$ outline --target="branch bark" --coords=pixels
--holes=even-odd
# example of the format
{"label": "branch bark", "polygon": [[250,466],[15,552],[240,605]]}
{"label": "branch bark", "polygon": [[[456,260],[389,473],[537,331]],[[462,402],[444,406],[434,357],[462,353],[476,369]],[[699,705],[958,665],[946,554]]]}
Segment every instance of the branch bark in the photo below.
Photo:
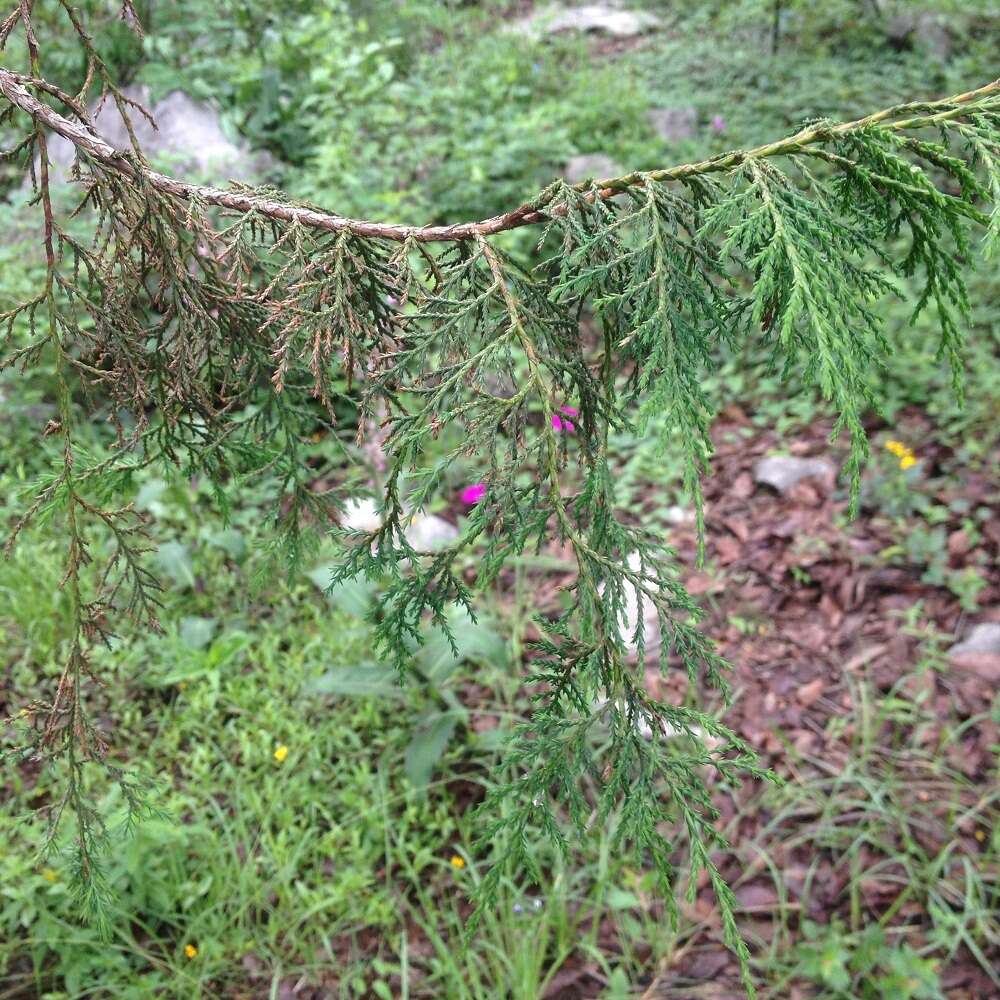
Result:
{"label": "branch bark", "polygon": [[[114,148],[90,127],[64,117],[34,96],[27,88],[31,85],[62,98],[49,84],[0,67],[0,94],[39,124],[69,140],[85,156],[124,175],[144,181],[163,192],[185,200],[195,199],[239,213],[255,212],[266,217],[336,233],[347,231],[359,236],[393,241],[452,242],[475,239],[546,221],[554,212],[546,214],[542,200],[531,201],[509,212],[485,220],[447,225],[414,226],[359,220],[235,190],[226,190],[184,182],[153,170],[133,156]],[[804,128],[791,137],[747,150],[736,150],[697,162],[575,185],[577,190],[605,200],[647,180],[670,181],[732,170],[748,160],[791,154],[876,124],[899,131],[917,128],[967,113],[970,106],[1000,94],[1000,79],[975,90],[938,101],[899,105],[845,124],[822,123]]]}

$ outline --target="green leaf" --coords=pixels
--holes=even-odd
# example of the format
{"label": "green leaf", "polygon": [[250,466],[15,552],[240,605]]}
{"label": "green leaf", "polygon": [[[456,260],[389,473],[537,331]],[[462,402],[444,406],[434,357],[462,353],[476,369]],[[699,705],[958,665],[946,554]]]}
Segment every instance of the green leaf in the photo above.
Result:
{"label": "green leaf", "polygon": [[405,696],[405,689],[400,686],[396,670],[391,665],[366,663],[349,666],[337,667],[327,672],[306,687],[307,693],[314,694],[351,696],[358,697],[386,696],[398,698]]}
{"label": "green leaf", "polygon": [[621,910],[636,909],[642,907],[642,902],[636,894],[628,890],[618,888],[614,888],[609,891],[606,897],[606,903],[610,909],[617,910]]}
{"label": "green leaf", "polygon": [[441,627],[431,627],[428,636],[414,658],[429,679],[439,684],[445,681],[459,664],[468,661],[483,665],[503,666],[507,663],[509,650],[506,643],[489,621],[483,618],[474,621],[463,607],[455,607],[448,613],[448,622],[454,646]]}
{"label": "green leaf", "polygon": [[456,712],[440,713],[436,711],[433,715],[425,716],[418,726],[405,754],[404,769],[411,784],[418,789],[425,790],[429,783],[435,767],[441,758],[454,732],[459,716]]}
{"label": "green leaf", "polygon": [[331,577],[336,564],[323,564],[306,574],[315,586],[326,594],[336,608],[355,618],[363,618],[369,610],[376,587],[363,579],[346,580],[331,586]]}
{"label": "green leaf", "polygon": [[167,542],[159,546],[156,558],[161,570],[182,588],[190,588],[194,586],[196,581],[191,557],[187,546],[179,542]]}
{"label": "green leaf", "polygon": [[217,629],[217,620],[213,618],[190,616],[182,619],[179,630],[179,634],[183,643],[190,648],[196,650],[203,648],[210,643]]}

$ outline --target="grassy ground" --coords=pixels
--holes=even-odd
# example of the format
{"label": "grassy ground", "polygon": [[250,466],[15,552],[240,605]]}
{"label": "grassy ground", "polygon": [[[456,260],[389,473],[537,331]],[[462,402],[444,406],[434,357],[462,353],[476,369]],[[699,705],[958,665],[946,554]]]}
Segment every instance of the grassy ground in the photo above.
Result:
{"label": "grassy ground", "polygon": [[[135,483],[167,585],[164,638],[128,634],[99,660],[107,684],[93,695],[116,761],[142,774],[155,815],[107,861],[117,909],[110,941],[78,923],[60,851],[40,857],[46,806],[61,776],[9,762],[0,819],[0,997],[255,997],[735,997],[709,897],[697,891],[678,931],[669,930],[647,875],[610,851],[601,830],[565,866],[540,842],[541,888],[510,884],[469,947],[463,943],[468,891],[485,864],[468,813],[502,763],[502,736],[528,705],[519,683],[530,614],[557,599],[564,569],[557,551],[523,563],[494,597],[479,628],[465,627],[460,658],[433,641],[402,689],[371,656],[362,586],[323,593],[325,549],[291,580],[274,571],[258,497],[231,487],[229,521],[202,484],[149,475]],[[683,530],[668,527],[680,486],[668,459],[634,436],[619,440],[623,503],[677,535],[686,578],[712,612],[710,628],[737,664],[734,722],[788,781],[782,789],[718,789],[721,824],[737,849],[722,860],[734,882],[762,991],[772,998],[1000,996],[1000,837],[995,690],[987,682],[955,677],[942,653],[949,634],[998,605],[999,284],[985,265],[976,272],[967,409],[958,410],[933,355],[931,322],[908,330],[904,304],[887,305],[900,352],[885,385],[888,421],[871,428],[911,439],[924,459],[917,476],[899,478],[889,462],[870,476],[860,526],[845,525],[840,498],[745,496],[746,456],[797,442],[823,450],[823,410],[811,393],[781,385],[748,349],[721,360],[708,385],[719,404],[717,496],[710,495],[708,570],[695,571]],[[954,92],[995,77],[995,37],[977,28],[946,62],[888,48],[877,34],[831,17],[788,21],[776,58],[767,54],[769,21],[750,14],[710,19],[703,5],[655,5],[666,27],[632,46],[567,38],[544,46],[516,40],[498,29],[527,5],[370,5],[360,61],[334,4],[264,30],[211,18],[252,18],[257,6],[184,4],[189,20],[163,21],[142,54],[123,47],[121,63],[163,89],[182,83],[220,94],[234,123],[289,162],[283,184],[339,210],[407,220],[485,215],[530,193],[575,153],[604,152],[628,166],[648,167],[771,138],[812,114],[854,115],[902,98]],[[67,636],[58,534],[33,527],[0,569],[4,714],[14,714],[54,680]],[[22,492],[48,461],[37,435],[52,399],[44,376],[29,385],[4,372],[0,387],[10,431],[0,463],[4,521],[13,522]],[[5,208],[0,307],[35,280],[32,234]],[[644,117],[648,107],[691,104],[700,114],[697,135],[673,146],[659,140]],[[824,558],[807,557],[774,529],[798,515]],[[336,470],[331,443],[316,442],[316,467]],[[825,642],[811,645],[802,629],[810,619],[824,624]],[[861,617],[829,626],[830,600]],[[842,592],[861,579],[869,588],[852,606]],[[122,804],[108,791],[104,812],[115,823]],[[461,518],[461,504],[442,497],[441,513]],[[313,126],[297,108],[309,96]],[[527,254],[530,237],[510,240]]]}

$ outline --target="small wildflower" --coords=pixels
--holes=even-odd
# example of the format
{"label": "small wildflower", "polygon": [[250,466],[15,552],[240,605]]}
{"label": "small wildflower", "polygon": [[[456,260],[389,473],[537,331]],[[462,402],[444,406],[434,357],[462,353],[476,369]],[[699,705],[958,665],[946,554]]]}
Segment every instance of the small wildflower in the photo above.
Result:
{"label": "small wildflower", "polygon": [[196,946],[189,943],[184,946],[184,953],[188,959],[192,959],[196,958],[198,954],[198,950]]}
{"label": "small wildflower", "polygon": [[543,908],[543,903],[541,899],[536,896],[532,901],[532,906],[535,911],[539,911]]}
{"label": "small wildflower", "polygon": [[913,450],[903,442],[894,439],[885,441],[884,447],[899,460],[899,467],[904,470],[912,467],[917,461],[917,457]]}
{"label": "small wildflower", "polygon": [[456,869],[463,869],[466,864],[465,860],[459,855],[456,854],[451,857],[450,862],[451,866]]}
{"label": "small wildflower", "polygon": [[58,881],[59,877],[58,872],[51,868],[48,867],[43,869],[41,873],[43,878],[47,881],[51,883]]}
{"label": "small wildflower", "polygon": [[486,485],[483,483],[477,483],[468,486],[463,489],[460,494],[460,499],[462,503],[468,506],[474,506],[482,499],[486,492]]}
{"label": "small wildflower", "polygon": [[279,745],[275,750],[273,755],[275,760],[279,763],[284,762],[288,755],[289,751],[288,747],[284,745]]}
{"label": "small wildflower", "polygon": [[520,915],[523,911],[523,906],[519,903],[514,903],[512,907],[512,912],[516,915]]}
{"label": "small wildflower", "polygon": [[711,120],[710,126],[713,131],[717,133],[723,133],[726,129],[726,119],[721,115],[716,114]]}
{"label": "small wildflower", "polygon": [[571,432],[575,430],[573,423],[565,417],[577,417],[579,412],[575,407],[564,405],[559,408],[559,414],[552,414],[552,426],[557,431],[561,431],[565,430]]}
{"label": "small wildflower", "polygon": [[978,842],[983,843],[986,839],[986,835],[985,831],[981,829],[977,829],[974,834],[975,838]]}

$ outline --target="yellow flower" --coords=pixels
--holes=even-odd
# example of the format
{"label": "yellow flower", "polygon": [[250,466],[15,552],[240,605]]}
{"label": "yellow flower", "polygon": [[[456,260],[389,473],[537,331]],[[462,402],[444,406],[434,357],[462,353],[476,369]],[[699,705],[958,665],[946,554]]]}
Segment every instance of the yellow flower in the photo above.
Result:
{"label": "yellow flower", "polygon": [[51,883],[58,881],[59,877],[58,873],[53,868],[44,868],[41,874],[44,879]]}
{"label": "yellow flower", "polygon": [[284,745],[279,745],[274,752],[273,756],[278,763],[282,763],[287,758],[289,751],[288,747]]}
{"label": "yellow flower", "polygon": [[188,959],[193,959],[198,956],[198,951],[197,947],[189,943],[184,946],[184,953]]}
{"label": "yellow flower", "polygon": [[450,865],[456,869],[463,869],[466,863],[464,859],[456,854],[451,857],[450,861]]}
{"label": "yellow flower", "polygon": [[894,439],[885,441],[884,447],[892,454],[899,459],[900,468],[904,470],[913,466],[917,461],[917,457],[914,451],[904,443]]}

